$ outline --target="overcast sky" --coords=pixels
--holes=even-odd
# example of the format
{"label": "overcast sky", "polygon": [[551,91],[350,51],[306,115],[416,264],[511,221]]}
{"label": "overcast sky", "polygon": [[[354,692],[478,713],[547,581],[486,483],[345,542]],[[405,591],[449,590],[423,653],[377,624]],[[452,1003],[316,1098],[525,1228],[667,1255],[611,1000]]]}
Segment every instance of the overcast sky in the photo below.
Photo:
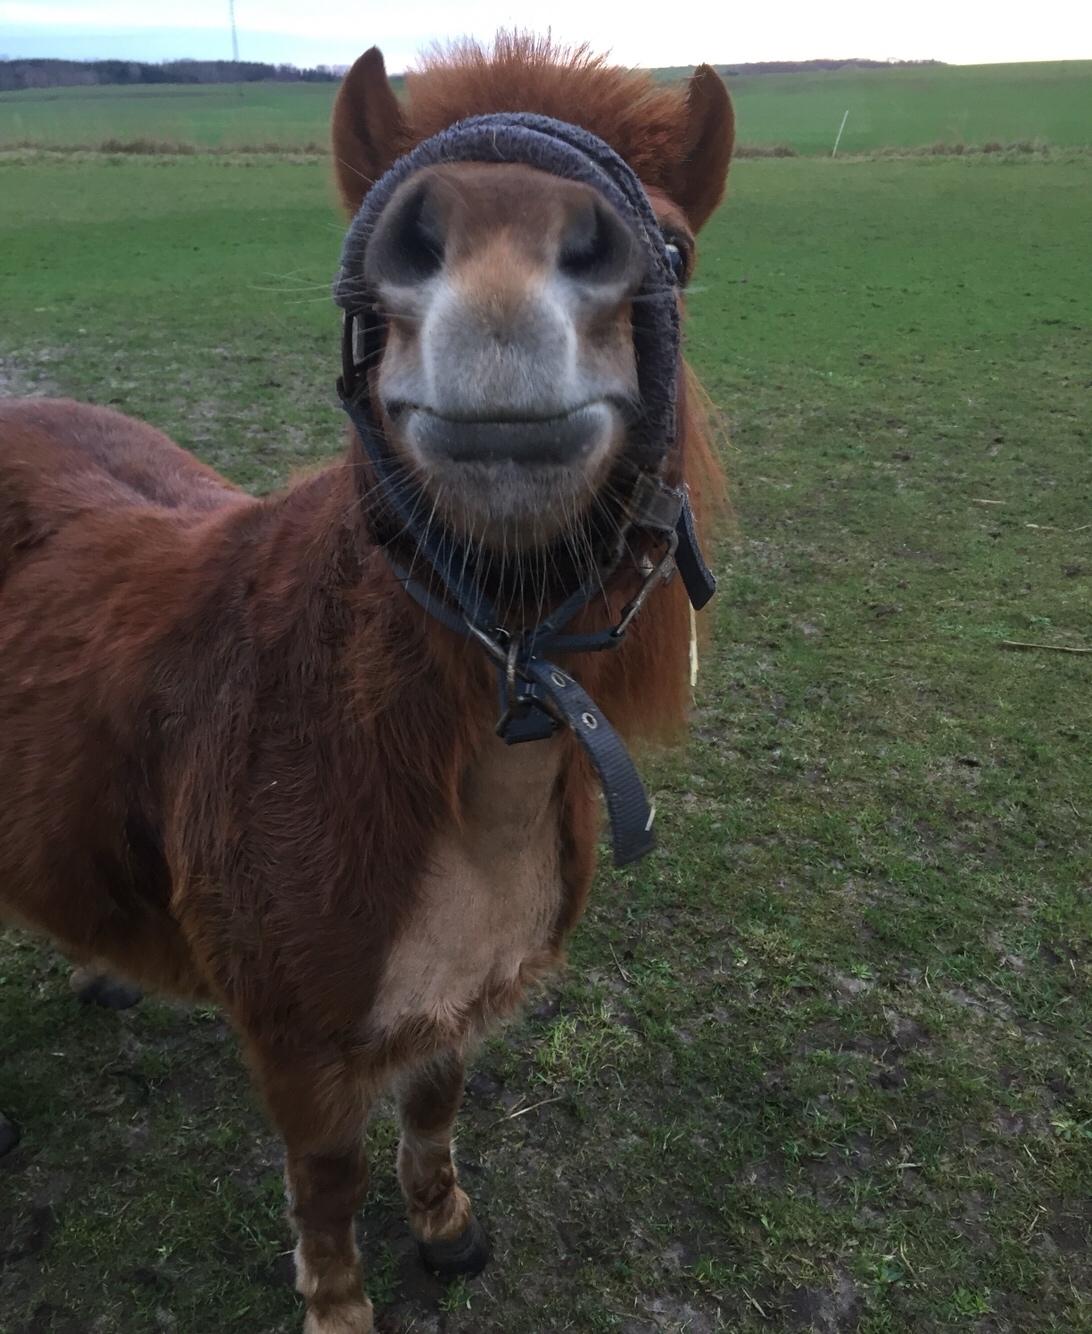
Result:
{"label": "overcast sky", "polygon": [[[467,0],[461,4],[431,0],[392,0],[370,5],[361,0],[235,0],[241,58],[280,62],[346,64],[370,44],[380,44],[392,71],[402,70],[429,41],[466,34],[487,37],[499,26],[550,27],[557,38],[587,42],[625,64],[662,65],[819,57],[936,58],[955,63],[972,63],[1092,58],[1092,4],[1087,0],[1042,0],[1032,5],[1005,0],[921,0],[913,7],[863,0],[730,4],[722,0],[646,3],[641,0],[553,0],[535,7]],[[145,59],[230,57],[229,0],[187,0],[176,6],[141,0],[0,0],[0,55]]]}

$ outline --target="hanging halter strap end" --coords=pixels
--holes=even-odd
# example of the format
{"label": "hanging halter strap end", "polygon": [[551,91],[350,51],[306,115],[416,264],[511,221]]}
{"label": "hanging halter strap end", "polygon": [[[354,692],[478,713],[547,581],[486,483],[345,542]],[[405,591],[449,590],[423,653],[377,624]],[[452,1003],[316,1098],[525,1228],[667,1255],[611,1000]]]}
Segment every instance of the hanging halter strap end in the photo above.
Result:
{"label": "hanging halter strap end", "polygon": [[621,867],[640,859],[655,847],[655,837],[652,831],[654,812],[648,801],[642,782],[621,738],[579,683],[553,663],[532,657],[524,665],[523,671],[541,690],[552,710],[571,730],[589,757],[599,776],[608,812],[614,866]]}
{"label": "hanging halter strap end", "polygon": [[688,493],[684,500],[677,524],[678,545],[675,555],[676,563],[691,603],[695,610],[701,610],[710,600],[717,590],[717,579],[705,561],[698,539]]}

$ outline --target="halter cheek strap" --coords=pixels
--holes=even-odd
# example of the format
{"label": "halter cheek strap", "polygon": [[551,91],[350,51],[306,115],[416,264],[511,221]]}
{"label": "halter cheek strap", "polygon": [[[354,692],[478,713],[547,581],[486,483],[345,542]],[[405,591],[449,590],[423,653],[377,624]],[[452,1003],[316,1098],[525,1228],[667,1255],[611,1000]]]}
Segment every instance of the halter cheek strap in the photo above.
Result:
{"label": "halter cheek strap", "polygon": [[[673,275],[654,215],[637,177],[607,144],[577,127],[535,116],[517,114],[480,117],[454,125],[400,159],[367,195],[346,239],[334,298],[346,309],[338,392],[368,458],[380,498],[436,576],[440,593],[412,578],[385,544],[388,562],[407,594],[450,631],[480,644],[496,667],[500,713],[496,731],[508,745],[544,739],[567,725],[587,753],[600,778],[609,815],[615,866],[626,865],[654,847],[653,814],[636,770],[620,737],[581,685],[552,660],[557,655],[601,651],[617,647],[654,588],[679,571],[692,604],[699,609],[711,598],[717,584],[700,552],[687,490],[669,487],[658,474],[675,441],[675,382],[678,352],[678,311]],[[580,585],[537,625],[514,632],[504,627],[464,548],[450,531],[437,535],[418,521],[421,492],[395,464],[370,400],[365,366],[383,334],[377,315],[361,289],[364,253],[379,215],[400,183],[421,167],[443,161],[518,161],[593,185],[627,218],[649,255],[645,282],[638,294],[641,319],[633,328],[642,409],[626,443],[633,478],[624,516],[624,530],[648,534],[659,557],[646,563],[643,584],[614,625],[583,633],[569,632],[568,626],[601,590],[604,570]],[[358,330],[365,355],[356,360]]]}

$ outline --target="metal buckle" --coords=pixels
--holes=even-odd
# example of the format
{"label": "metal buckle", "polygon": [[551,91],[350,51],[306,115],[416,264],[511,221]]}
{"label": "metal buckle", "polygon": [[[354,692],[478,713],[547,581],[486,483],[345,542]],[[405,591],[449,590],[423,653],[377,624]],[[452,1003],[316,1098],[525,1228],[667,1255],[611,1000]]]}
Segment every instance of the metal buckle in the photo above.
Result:
{"label": "metal buckle", "polygon": [[556,732],[561,723],[553,703],[520,665],[520,654],[527,650],[523,635],[513,636],[509,635],[503,670],[500,677],[502,711],[495,726],[495,733],[509,745],[546,738]]}
{"label": "metal buckle", "polygon": [[641,473],[633,487],[627,508],[629,519],[633,525],[650,529],[658,533],[667,534],[675,530],[684,505],[686,492],[684,488],[672,488],[658,478],[647,473]]}
{"label": "metal buckle", "polygon": [[666,549],[662,557],[646,576],[641,587],[635,596],[624,608],[620,619],[610,632],[612,636],[619,639],[624,636],[631,622],[640,611],[655,587],[660,583],[667,583],[675,572],[675,554],[679,540],[677,532],[672,529],[665,539]]}
{"label": "metal buckle", "polygon": [[520,638],[509,635],[509,639],[504,667],[504,708],[495,728],[497,735],[504,736],[511,721],[525,717],[532,698],[517,693],[517,660],[521,643]]}
{"label": "metal buckle", "polygon": [[519,701],[516,696],[517,659],[520,647],[520,640],[515,637],[510,637],[505,668],[505,675],[507,695],[509,702],[509,709],[513,707],[512,700],[518,705]]}

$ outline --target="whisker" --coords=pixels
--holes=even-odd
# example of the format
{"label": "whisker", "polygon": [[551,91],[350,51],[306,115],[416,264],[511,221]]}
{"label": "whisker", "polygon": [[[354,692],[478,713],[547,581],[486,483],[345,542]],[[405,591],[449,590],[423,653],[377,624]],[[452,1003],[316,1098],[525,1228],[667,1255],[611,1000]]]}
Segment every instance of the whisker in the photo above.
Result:
{"label": "whisker", "polygon": [[375,184],[375,180],[367,176],[352,164],[336,155],[334,155],[334,160],[341,166],[347,169],[365,183],[369,188]]}
{"label": "whisker", "polygon": [[417,558],[421,553],[422,545],[427,546],[432,525],[439,502],[438,492],[434,499],[433,504],[426,523],[424,533],[415,545],[414,553],[409,566],[407,578],[412,578]]}

